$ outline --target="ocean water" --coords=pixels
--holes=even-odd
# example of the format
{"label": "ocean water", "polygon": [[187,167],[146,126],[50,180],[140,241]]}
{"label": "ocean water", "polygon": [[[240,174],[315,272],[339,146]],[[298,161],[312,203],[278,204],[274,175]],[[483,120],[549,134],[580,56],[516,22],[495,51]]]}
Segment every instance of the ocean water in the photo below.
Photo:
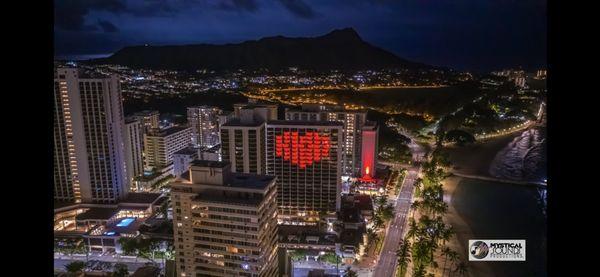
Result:
{"label": "ocean water", "polygon": [[[531,186],[463,178],[458,184],[452,198],[452,204],[458,213],[469,226],[474,235],[473,239],[526,239],[526,262],[488,262],[495,276],[508,277],[528,277],[547,276],[547,229],[546,206],[546,189]],[[512,180],[541,182],[545,180],[547,175],[546,136],[545,128],[533,128],[525,131],[515,138],[498,153],[490,164],[489,174],[497,178]],[[483,262],[469,262],[469,266],[475,269]],[[467,246],[468,238],[460,242]]]}
{"label": "ocean water", "polygon": [[[461,180],[456,189],[452,198],[452,204],[471,229],[474,235],[474,239],[526,239],[526,262],[488,262],[496,276],[507,277],[526,277],[547,276],[546,266],[547,260],[547,224],[543,205],[540,201],[540,196],[538,190],[532,187],[465,178]],[[478,262],[468,262],[470,267],[476,267]],[[466,246],[469,241],[465,240],[461,242]]]}
{"label": "ocean water", "polygon": [[546,155],[547,151],[546,136],[546,132],[545,128],[533,128],[525,131],[519,136],[515,137],[511,142],[498,153],[492,162],[489,171],[490,175],[499,178],[513,180],[543,182],[547,177],[547,164]]}

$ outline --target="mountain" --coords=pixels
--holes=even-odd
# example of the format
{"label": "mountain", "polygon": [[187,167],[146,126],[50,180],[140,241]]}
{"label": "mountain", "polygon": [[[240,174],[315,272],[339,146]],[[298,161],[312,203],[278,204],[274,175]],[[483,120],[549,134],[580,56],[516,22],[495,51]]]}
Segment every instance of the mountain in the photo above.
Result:
{"label": "mountain", "polygon": [[335,30],[325,35],[311,38],[290,38],[281,36],[269,37],[237,44],[228,44],[220,45],[204,44],[169,46],[132,46],[123,48],[107,58],[90,60],[91,63],[102,64],[117,64],[137,68],[188,70],[206,69],[219,71],[243,69],[251,70],[264,68],[274,70],[296,67],[301,69],[324,70],[336,69],[345,70],[390,68],[405,68],[409,69],[424,68],[429,68],[429,66],[403,59],[387,51],[363,41],[356,31],[351,28]]}

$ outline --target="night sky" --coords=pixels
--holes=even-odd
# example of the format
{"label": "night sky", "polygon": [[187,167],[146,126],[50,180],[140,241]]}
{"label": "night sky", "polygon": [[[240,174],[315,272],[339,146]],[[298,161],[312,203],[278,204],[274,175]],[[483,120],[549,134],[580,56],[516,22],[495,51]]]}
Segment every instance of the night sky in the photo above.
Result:
{"label": "night sky", "polygon": [[409,60],[450,67],[461,70],[483,71],[521,66],[527,70],[546,66],[546,0],[540,0],[219,0],[55,0],[55,54],[60,56],[71,55],[112,53],[124,46],[146,44],[155,45],[205,43],[234,43],[277,35],[295,37],[324,35],[334,29],[353,27],[364,40]]}

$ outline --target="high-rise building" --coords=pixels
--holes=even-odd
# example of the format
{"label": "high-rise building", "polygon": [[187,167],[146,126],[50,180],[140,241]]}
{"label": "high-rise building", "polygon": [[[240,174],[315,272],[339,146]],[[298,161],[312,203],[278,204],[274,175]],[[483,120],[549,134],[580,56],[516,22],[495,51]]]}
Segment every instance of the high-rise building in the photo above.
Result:
{"label": "high-rise building", "polygon": [[173,176],[179,176],[186,171],[187,171],[191,162],[199,158],[199,149],[191,147],[187,147],[173,153]]}
{"label": "high-rise building", "polygon": [[220,127],[221,141],[221,154],[222,160],[230,163],[233,172],[237,172],[261,174],[265,174],[265,121],[270,118],[268,110],[261,107],[242,107],[236,106],[236,117],[228,121]]}
{"label": "high-rise building", "polygon": [[125,197],[129,190],[129,182],[127,175],[125,156],[124,133],[124,119],[119,78],[115,75],[109,76],[81,71],[76,68],[57,68],[55,72],[54,87],[55,114],[54,119],[54,199],[60,201],[71,201],[89,203],[114,203]]}
{"label": "high-rise building", "polygon": [[127,174],[130,184],[132,183],[134,178],[142,174],[144,169],[143,153],[143,149],[144,129],[142,122],[136,118],[132,117],[125,118],[125,154],[127,169]]}
{"label": "high-rise building", "polygon": [[173,206],[173,222],[176,265],[179,276],[278,276],[277,249],[277,213],[275,177],[255,174],[231,173],[229,164],[225,162],[204,161],[199,160],[192,162],[188,174],[184,174],[171,184],[171,202]]}
{"label": "high-rise building", "polygon": [[545,79],[547,75],[547,70],[543,69],[541,69],[536,72],[536,78],[541,79]]}
{"label": "high-rise building", "polygon": [[514,82],[517,87],[524,88],[526,87],[526,78],[524,77],[518,77],[514,79]]}
{"label": "high-rise building", "polygon": [[304,104],[300,110],[285,109],[285,120],[292,120],[343,122],[343,138],[342,149],[343,153],[342,164],[343,175],[352,176],[358,176],[360,172],[361,160],[361,130],[366,121],[366,111],[356,110],[346,110],[339,107],[327,105],[322,105]]}
{"label": "high-rise building", "polygon": [[160,128],[160,122],[159,115],[160,117],[159,111],[153,110],[145,110],[133,114],[132,117],[136,118],[141,121],[144,127],[144,132],[146,133],[152,130],[152,129],[156,129]]}
{"label": "high-rise building", "polygon": [[221,114],[221,110],[215,107],[202,106],[187,107],[188,125],[192,131],[192,142],[195,147],[211,147],[219,144],[219,115]]}
{"label": "high-rise building", "polygon": [[343,127],[341,122],[287,121],[269,121],[266,127],[266,175],[277,177],[277,194],[279,218],[282,223],[314,224],[324,214],[331,214],[340,209],[342,145]]}
{"label": "high-rise building", "polygon": [[375,176],[377,163],[378,145],[378,127],[376,123],[368,120],[362,128],[361,163],[361,177],[371,179]]}
{"label": "high-rise building", "polygon": [[191,142],[191,130],[187,127],[174,126],[170,128],[159,130],[155,129],[144,136],[145,169],[164,169],[167,167],[172,167],[173,163],[173,154],[176,152],[189,146]]}

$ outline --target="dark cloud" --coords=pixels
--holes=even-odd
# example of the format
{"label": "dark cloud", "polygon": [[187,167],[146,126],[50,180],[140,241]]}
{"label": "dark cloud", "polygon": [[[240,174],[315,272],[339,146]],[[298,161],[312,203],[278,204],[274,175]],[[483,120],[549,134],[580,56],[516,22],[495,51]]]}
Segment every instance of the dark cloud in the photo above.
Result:
{"label": "dark cloud", "polygon": [[[182,2],[176,1],[154,0],[135,1],[117,0],[57,0],[55,3],[55,26],[63,30],[74,31],[92,31],[97,30],[97,27],[86,23],[86,18],[92,11],[100,11],[109,12],[115,14],[123,14],[125,13],[140,17],[163,16],[173,16],[185,6],[196,3],[193,1],[186,1]],[[107,29],[113,30],[115,26],[111,24],[112,26]],[[99,25],[106,31],[105,26]]]}
{"label": "dark cloud", "polygon": [[104,32],[111,33],[117,32],[120,30],[115,25],[108,21],[99,19],[98,22],[98,24]]}
{"label": "dark cloud", "polygon": [[55,3],[55,25],[63,30],[76,31],[92,31],[98,29],[94,26],[85,23],[85,17],[91,10],[115,12],[120,12],[125,11],[126,8],[122,1],[114,0],[57,0]]}
{"label": "dark cloud", "polygon": [[315,18],[316,14],[314,10],[308,5],[301,0],[279,0],[280,3],[290,12],[294,15],[300,18],[308,19]]}
{"label": "dark cloud", "polygon": [[258,5],[255,0],[231,0],[227,1],[221,1],[217,7],[224,10],[239,11],[246,11],[253,12],[257,11],[258,7]]}
{"label": "dark cloud", "polygon": [[130,14],[141,17],[162,17],[175,16],[178,12],[187,7],[196,3],[196,1],[179,1],[157,0],[145,0],[141,2],[132,1],[128,3],[127,7],[125,11]]}

